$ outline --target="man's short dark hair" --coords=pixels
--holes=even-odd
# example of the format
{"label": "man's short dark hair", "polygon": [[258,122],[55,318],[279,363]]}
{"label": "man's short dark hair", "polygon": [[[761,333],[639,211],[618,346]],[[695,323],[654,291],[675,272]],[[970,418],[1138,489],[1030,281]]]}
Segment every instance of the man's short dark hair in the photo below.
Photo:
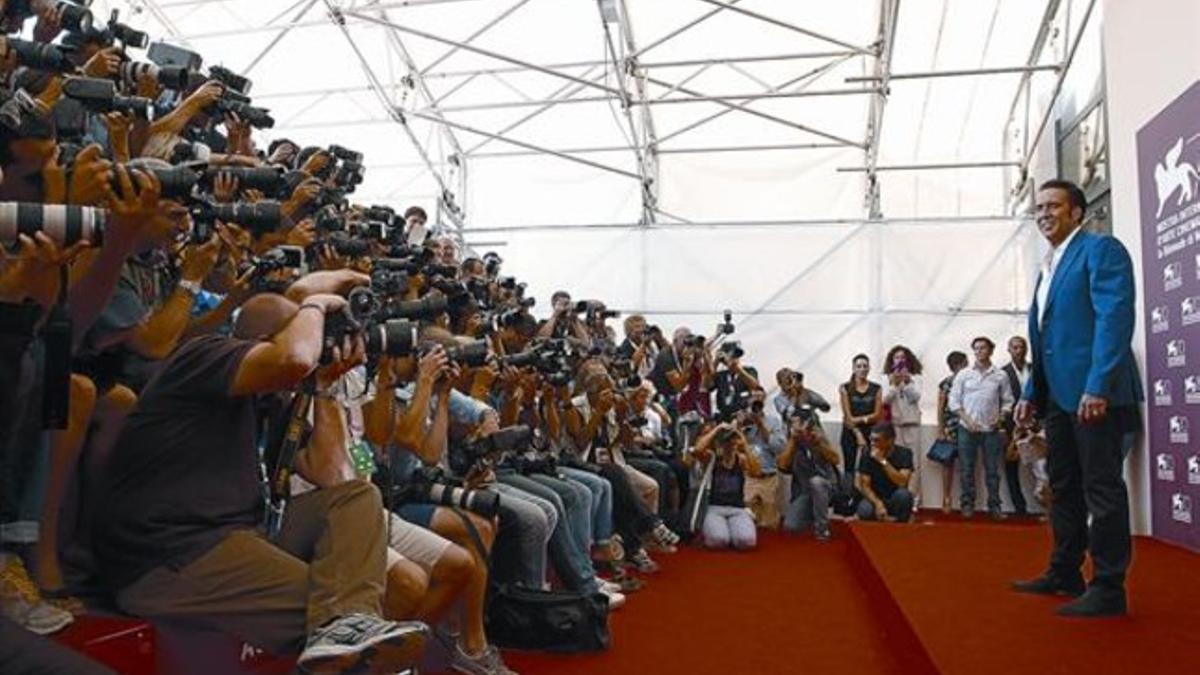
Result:
{"label": "man's short dark hair", "polygon": [[982,341],[982,342],[986,343],[990,350],[995,351],[995,343],[989,338],[985,336],[979,336],[972,339],[971,344],[972,349],[974,349],[976,344]]}
{"label": "man's short dark hair", "polygon": [[1043,182],[1039,188],[1039,191],[1050,189],[1056,189],[1064,191],[1068,196],[1069,205],[1073,208],[1077,207],[1086,214],[1087,206],[1087,198],[1085,192],[1077,185],[1070,181],[1059,179],[1053,179]]}
{"label": "man's short dark hair", "polygon": [[1008,343],[1011,344],[1015,340],[1019,341],[1028,348],[1028,342],[1024,336],[1014,335],[1009,338]]}
{"label": "man's short dark hair", "polygon": [[554,292],[551,297],[552,304],[556,303],[561,298],[565,298],[569,300],[571,296],[569,292],[563,290],[559,290]]}
{"label": "man's short dark hair", "polygon": [[869,433],[873,436],[882,436],[894,440],[896,436],[896,432],[894,426],[889,422],[881,422],[872,426]]}
{"label": "man's short dark hair", "polygon": [[946,360],[948,366],[952,369],[961,366],[965,366],[968,362],[968,358],[965,353],[956,350],[949,353]]}
{"label": "man's short dark hair", "polygon": [[418,206],[412,206],[405,210],[403,217],[405,221],[406,221],[413,216],[419,216],[424,221],[428,222],[428,216],[424,209]]}

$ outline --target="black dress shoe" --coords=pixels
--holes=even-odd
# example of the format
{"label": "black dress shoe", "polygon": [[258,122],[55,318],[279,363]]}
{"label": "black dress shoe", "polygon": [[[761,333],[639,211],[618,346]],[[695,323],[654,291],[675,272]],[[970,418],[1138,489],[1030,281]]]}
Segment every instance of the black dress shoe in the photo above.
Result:
{"label": "black dress shoe", "polygon": [[1012,589],[1017,592],[1044,595],[1064,595],[1074,597],[1078,597],[1084,594],[1086,590],[1086,584],[1080,575],[1066,580],[1049,572],[1037,578],[1026,581],[1016,581],[1011,584]]}
{"label": "black dress shoe", "polygon": [[1109,617],[1124,616],[1127,612],[1126,596],[1123,589],[1116,590],[1092,586],[1079,598],[1060,607],[1057,611],[1058,615],[1066,617]]}

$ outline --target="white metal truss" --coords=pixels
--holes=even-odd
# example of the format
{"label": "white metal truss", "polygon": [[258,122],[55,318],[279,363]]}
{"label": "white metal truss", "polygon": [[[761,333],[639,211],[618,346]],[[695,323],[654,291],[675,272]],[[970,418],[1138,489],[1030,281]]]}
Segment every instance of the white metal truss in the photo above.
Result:
{"label": "white metal truss", "polygon": [[[165,26],[171,40],[185,45],[197,38],[262,36],[263,46],[242,70],[250,72],[292,32],[336,24],[357,55],[368,83],[332,88],[260,92],[255,99],[314,98],[309,108],[330,97],[372,92],[382,105],[382,116],[326,122],[306,122],[300,114],[282,122],[277,132],[344,125],[397,125],[409,138],[421,161],[408,168],[423,168],[439,187],[439,210],[457,230],[470,220],[467,196],[468,162],[492,158],[541,155],[638,181],[641,189],[641,226],[657,226],[660,217],[676,222],[684,220],[661,211],[659,204],[659,161],[664,155],[753,152],[794,152],[849,147],[863,150],[863,166],[840,167],[838,171],[863,173],[863,216],[869,220],[886,218],[880,199],[880,173],[1011,167],[1019,175],[1011,192],[1025,191],[1031,151],[1043,134],[1096,0],[1090,1],[1057,63],[1041,63],[1043,48],[1053,33],[1063,0],[1049,0],[1028,59],[1024,65],[896,72],[891,67],[897,25],[904,15],[900,0],[879,0],[877,40],[868,46],[771,14],[771,4],[737,0],[694,0],[707,9],[652,40],[636,41],[627,0],[597,0],[598,32],[604,39],[604,58],[542,64],[483,46],[481,37],[545,0],[508,0],[496,4],[495,15],[461,39],[412,26],[404,10],[439,4],[481,4],[495,0],[295,0],[262,25],[187,34],[172,19],[185,13],[228,0],[127,0]],[[980,78],[1014,73],[1022,76],[1007,124],[1016,124],[1022,99],[1026,107],[1020,148],[1014,148],[1007,127],[1002,158],[881,164],[880,137],[890,89],[903,83],[954,77]],[[734,14],[823,44],[815,50],[768,54],[654,58],[663,45],[724,14]],[[521,135],[521,127],[564,106],[593,104],[606,101],[619,110],[619,127],[627,143],[555,147]],[[765,105],[772,100],[834,96],[862,96],[868,114],[862,141],[821,127],[820,121],[781,115]],[[804,133],[807,137],[772,144],[720,145],[679,139],[727,115],[739,115]],[[355,42],[354,26],[382,27],[388,47],[408,73],[388,80]],[[736,70],[760,88],[756,91],[708,91],[692,82],[714,66]],[[655,108],[686,105],[715,104],[718,110],[673,130],[656,123]],[[463,122],[456,115],[478,110],[529,110],[497,130]],[[493,78],[517,97],[462,101],[458,93],[480,78]],[[1030,110],[1029,81],[1042,72],[1057,74],[1053,96],[1043,112]],[[524,96],[507,77],[541,75],[562,83],[548,95]],[[762,61],[795,65],[795,73],[776,83],[767,82],[741,67]],[[826,75],[851,59],[864,59],[866,73],[829,84]],[[415,41],[445,45],[445,50],[426,63],[415,63],[409,43]],[[491,62],[472,69],[446,69],[446,61],[461,51]],[[410,118],[434,124],[441,142],[419,139],[408,124]],[[402,168],[404,164],[383,162],[371,166]],[[314,6],[324,6],[327,16],[316,16]],[[442,83],[436,93],[429,83]]]}

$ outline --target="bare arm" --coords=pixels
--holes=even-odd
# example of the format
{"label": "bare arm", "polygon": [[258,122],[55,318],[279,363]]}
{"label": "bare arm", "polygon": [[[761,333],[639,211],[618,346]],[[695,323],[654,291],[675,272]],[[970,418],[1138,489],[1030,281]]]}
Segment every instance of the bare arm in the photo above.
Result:
{"label": "bare arm", "polygon": [[343,298],[330,295],[318,295],[308,299],[288,324],[269,341],[259,343],[249,351],[240,363],[231,388],[231,395],[239,396],[288,390],[297,386],[318,364],[323,346],[324,315],[329,311],[336,311],[346,304]]}

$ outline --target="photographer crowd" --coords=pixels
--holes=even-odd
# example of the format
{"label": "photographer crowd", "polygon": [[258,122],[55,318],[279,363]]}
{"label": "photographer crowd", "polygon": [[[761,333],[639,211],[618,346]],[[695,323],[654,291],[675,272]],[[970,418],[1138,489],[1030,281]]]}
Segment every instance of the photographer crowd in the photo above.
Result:
{"label": "photographer crowd", "polygon": [[[507,673],[496,645],[585,649],[607,645],[606,612],[621,607],[686,537],[712,548],[752,549],[758,525],[830,536],[830,514],[907,521],[919,503],[919,361],[901,346],[886,357],[887,387],[871,382],[867,356],[854,358],[854,375],[839,391],[844,419],[839,448],[825,434],[818,415],[832,407],[792,369],[779,370],[772,401],[737,341],[728,311],[710,337],[680,326],[668,334],[639,315],[623,317],[620,339],[605,303],[556,292],[545,321],[533,317],[535,302],[495,254],[473,257],[413,206],[403,213],[352,201],[364,172],[361,153],[340,146],[316,147],[280,138],[261,148],[255,135],[274,121],[250,99],[251,82],[180,47],[157,43],[113,17],[104,25],[84,7],[60,0],[0,1],[7,38],[0,38],[0,69],[6,77],[0,107],[0,374],[0,597],[3,619],[40,635],[55,633],[84,611],[120,612],[182,627],[220,630],[274,653],[295,655],[306,672],[393,672],[414,666],[435,643],[459,673]],[[990,508],[998,508],[998,435],[1012,409],[1013,393],[977,343],[977,366],[945,390],[942,432],[958,431],[963,470],[973,478],[974,448],[983,448]],[[574,613],[592,636],[531,631],[549,601]],[[68,658],[44,645],[12,655],[13,661]],[[33,41],[14,37],[34,17]]]}

